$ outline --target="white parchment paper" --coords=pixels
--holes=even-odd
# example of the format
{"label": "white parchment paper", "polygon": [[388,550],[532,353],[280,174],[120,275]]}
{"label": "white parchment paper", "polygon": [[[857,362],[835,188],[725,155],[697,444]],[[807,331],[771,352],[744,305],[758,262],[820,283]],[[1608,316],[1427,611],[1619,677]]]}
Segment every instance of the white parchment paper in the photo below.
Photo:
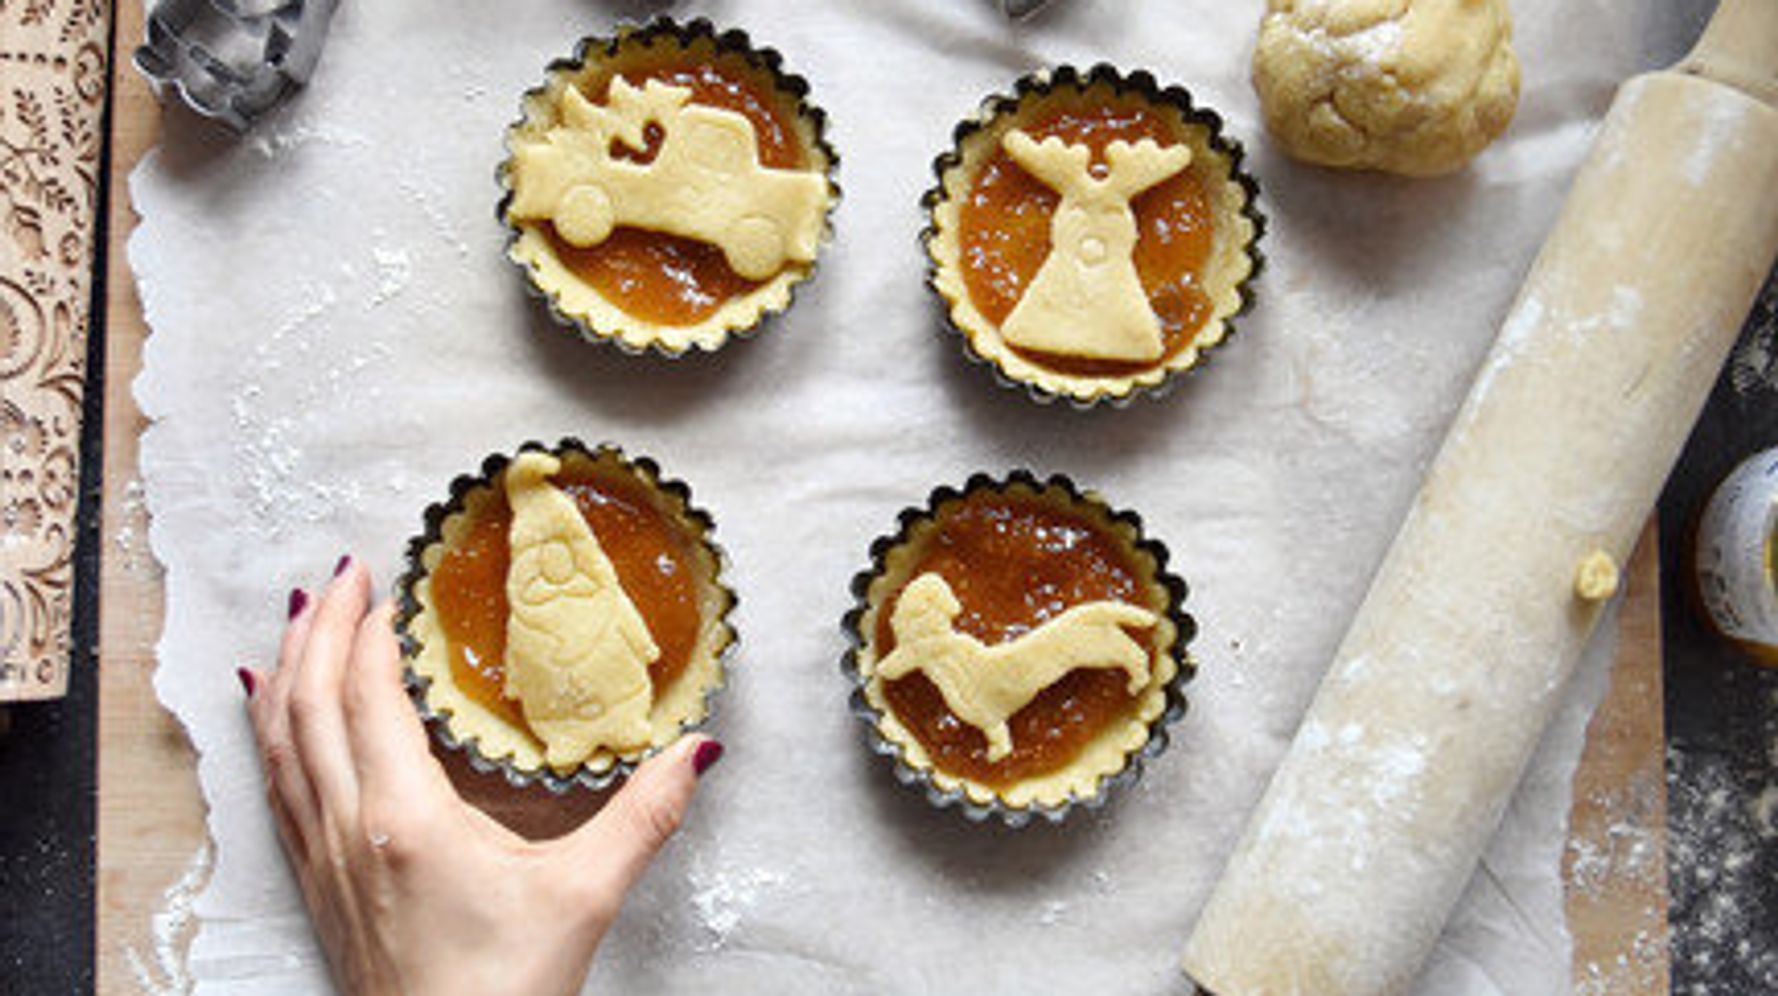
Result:
{"label": "white parchment paper", "polygon": [[[1181,988],[1176,962],[1190,923],[1290,736],[1549,222],[1619,79],[1678,55],[1700,11],[1655,0],[1516,3],[1526,93],[1510,133],[1461,176],[1430,182],[1335,174],[1287,162],[1265,141],[1245,73],[1259,4],[1068,0],[1030,24],[1009,27],[987,0],[737,0],[670,7],[749,30],[810,80],[842,159],[837,235],[791,313],[760,339],[673,363],[578,343],[547,323],[502,255],[493,172],[520,94],[579,37],[653,8],[580,2],[343,4],[312,87],[240,142],[180,113],[130,183],[142,221],[129,246],[152,333],[136,391],[149,418],[141,462],[169,599],[156,686],[195,740],[217,856],[189,966],[200,993],[299,993],[323,988],[325,971],[270,825],[233,666],[272,660],[287,589],[319,582],[340,552],[353,551],[388,581],[423,509],[488,453],[567,434],[620,443],[691,483],[732,557],[743,643],[714,730],[731,746],[684,832],[633,897],[597,961],[592,988],[622,993],[1163,992]],[[1066,473],[1143,515],[1191,584],[1201,670],[1172,748],[1109,810],[1019,832],[966,824],[895,785],[846,709],[837,624],[869,543],[934,485],[1016,466]],[[1258,306],[1211,364],[1164,401],[1087,414],[1036,406],[965,362],[922,288],[918,199],[957,119],[1032,68],[1104,60],[1187,85],[1247,145],[1270,223]],[[1558,875],[1573,766],[1610,654],[1596,644],[1420,988],[1426,993],[1565,993],[1570,953]]]}

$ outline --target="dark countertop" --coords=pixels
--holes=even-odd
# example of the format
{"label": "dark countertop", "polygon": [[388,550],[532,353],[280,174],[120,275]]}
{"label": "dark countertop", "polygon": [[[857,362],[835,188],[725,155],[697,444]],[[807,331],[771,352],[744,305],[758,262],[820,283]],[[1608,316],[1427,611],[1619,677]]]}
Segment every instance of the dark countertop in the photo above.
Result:
{"label": "dark countertop", "polygon": [[[103,373],[90,379],[82,436],[82,465],[76,560],[73,654],[68,696],[61,701],[4,707],[0,735],[0,996],[87,993],[94,988],[98,683],[97,672],[100,491]],[[101,371],[104,353],[102,332],[88,342],[88,370]]]}
{"label": "dark countertop", "polygon": [[1778,802],[1778,668],[1758,667],[1707,629],[1676,566],[1688,565],[1693,528],[1716,483],[1747,455],[1778,444],[1778,275],[1775,271],[1748,322],[1734,358],[1720,379],[1660,501],[1668,754],[1670,918],[1674,926],[1673,993],[1724,996],[1778,994],[1778,814],[1754,812],[1761,797]]}

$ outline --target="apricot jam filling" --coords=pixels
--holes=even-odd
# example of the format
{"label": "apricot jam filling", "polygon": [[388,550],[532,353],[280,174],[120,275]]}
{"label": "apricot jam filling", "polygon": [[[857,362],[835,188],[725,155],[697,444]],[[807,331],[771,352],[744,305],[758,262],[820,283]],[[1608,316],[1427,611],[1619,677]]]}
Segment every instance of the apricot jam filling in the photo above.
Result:
{"label": "apricot jam filling", "polygon": [[[1128,376],[1164,363],[1186,349],[1211,315],[1211,299],[1200,283],[1214,243],[1211,199],[1205,185],[1206,162],[1195,163],[1137,196],[1130,202],[1139,232],[1134,257],[1138,278],[1161,325],[1165,353],[1158,362],[1143,364],[1097,360],[1013,349],[1030,361],[1064,374],[1092,377]],[[963,280],[973,305],[990,321],[999,326],[1015,307],[1051,250],[1050,225],[1060,197],[1019,165],[1002,149],[996,149],[979,170],[959,210]],[[1095,164],[1104,164],[1104,148],[1112,141],[1150,138],[1164,145],[1179,144],[1176,129],[1156,109],[1139,105],[1059,109],[1037,115],[1018,126],[1038,141],[1053,136],[1092,148]]]}
{"label": "apricot jam filling", "polygon": [[[625,591],[641,612],[662,655],[648,668],[656,698],[687,669],[702,626],[694,539],[655,503],[652,489],[620,471],[572,463],[551,482],[573,498],[615,568]],[[519,729],[529,729],[518,701],[504,697],[506,628],[509,608],[505,587],[509,561],[508,535],[513,515],[502,490],[496,487],[487,504],[481,505],[461,537],[447,549],[431,574],[432,601],[446,640],[451,678],[464,695]]]}
{"label": "apricot jam filling", "polygon": [[[1125,545],[1089,517],[1037,495],[977,490],[944,510],[907,575],[908,580],[930,571],[942,575],[963,607],[955,627],[991,645],[1014,639],[1074,605],[1111,599],[1145,606],[1145,574]],[[986,736],[951,713],[936,685],[919,671],[883,684],[884,698],[897,718],[923,746],[938,769],[997,789],[1065,767],[1103,728],[1126,719],[1138,700],[1126,691],[1127,675],[1115,669],[1076,669],[1046,689],[1010,719],[1013,753],[990,763]],[[873,643],[879,661],[895,648],[891,619],[899,590],[878,606]],[[1147,642],[1149,633],[1133,634]]]}
{"label": "apricot jam filling", "polygon": [[[658,325],[685,326],[704,321],[726,303],[761,286],[742,277],[730,267],[720,248],[703,242],[632,227],[619,227],[604,241],[586,248],[571,246],[546,225],[551,248],[564,267],[608,301],[630,315]],[[627,60],[623,69],[596,72],[580,83],[583,93],[596,104],[606,104],[611,80],[617,74],[635,86],[652,79],[691,89],[693,102],[743,114],[754,126],[759,160],[766,168],[807,169],[809,157],[794,127],[795,110],[741,60],[725,60],[717,64],[694,60],[691,52],[656,53],[651,51]],[[653,160],[665,136],[657,124],[645,128],[646,148],[633,149],[614,144],[613,154],[642,164]]]}

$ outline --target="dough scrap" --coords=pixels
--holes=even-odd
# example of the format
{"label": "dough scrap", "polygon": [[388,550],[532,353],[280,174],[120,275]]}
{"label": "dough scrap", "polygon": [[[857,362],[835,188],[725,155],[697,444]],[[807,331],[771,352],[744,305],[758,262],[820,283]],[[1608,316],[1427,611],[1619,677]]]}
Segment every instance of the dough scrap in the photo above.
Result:
{"label": "dough scrap", "polygon": [[1022,636],[991,646],[953,627],[962,608],[949,584],[937,573],[924,573],[910,582],[900,595],[890,620],[897,647],[876,665],[877,676],[890,681],[920,670],[938,687],[949,709],[988,738],[988,761],[999,761],[1013,751],[1008,720],[1042,691],[1075,669],[1119,668],[1128,673],[1128,693],[1137,695],[1150,680],[1151,651],[1124,629],[1151,629],[1159,620],[1154,612],[1125,602],[1102,601],[1073,606]]}
{"label": "dough scrap", "polygon": [[547,480],[561,469],[558,458],[530,450],[513,461],[504,474],[505,491],[513,513],[506,590],[509,603],[504,693],[521,704],[527,724],[545,745],[546,761],[558,770],[577,765],[602,747],[618,752],[646,747],[650,741],[653,686],[647,669],[661,654],[640,612],[624,590],[614,566],[574,501]]}
{"label": "dough scrap", "polygon": [[1577,566],[1575,582],[1575,593],[1582,601],[1599,602],[1610,598],[1619,590],[1621,580],[1619,567],[1611,555],[1602,550],[1594,549]]}
{"label": "dough scrap", "polygon": [[1413,176],[1440,175],[1460,168],[1503,132],[1516,110],[1520,69],[1511,45],[1511,22],[1506,0],[1268,0],[1253,61],[1253,80],[1269,131],[1290,155],[1305,161],[1335,167],[1379,170]]}

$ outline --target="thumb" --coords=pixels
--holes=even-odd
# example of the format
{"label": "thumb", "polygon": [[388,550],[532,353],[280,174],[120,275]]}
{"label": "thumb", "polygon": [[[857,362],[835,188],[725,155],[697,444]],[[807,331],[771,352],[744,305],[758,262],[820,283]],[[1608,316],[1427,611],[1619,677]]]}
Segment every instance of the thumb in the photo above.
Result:
{"label": "thumb", "polygon": [[614,908],[680,826],[696,792],[699,778],[724,752],[720,742],[701,735],[684,737],[666,750],[646,761],[632,774],[624,786],[596,816],[564,840],[586,869],[597,869]]}

